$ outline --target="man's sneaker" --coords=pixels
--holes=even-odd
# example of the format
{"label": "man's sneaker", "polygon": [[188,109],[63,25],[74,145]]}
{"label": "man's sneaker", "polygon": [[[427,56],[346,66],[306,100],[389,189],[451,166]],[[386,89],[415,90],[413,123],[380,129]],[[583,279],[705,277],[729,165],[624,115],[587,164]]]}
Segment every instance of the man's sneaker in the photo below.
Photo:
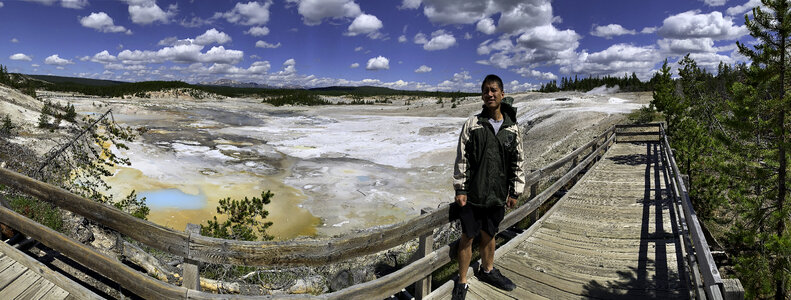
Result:
{"label": "man's sneaker", "polygon": [[468,287],[466,283],[456,283],[454,286],[452,293],[452,300],[463,300],[466,298],[466,294],[468,289]]}
{"label": "man's sneaker", "polygon": [[486,273],[481,269],[476,276],[480,281],[488,283],[493,286],[506,291],[511,291],[515,289],[516,285],[509,279],[502,275],[498,269],[494,268],[488,273]]}

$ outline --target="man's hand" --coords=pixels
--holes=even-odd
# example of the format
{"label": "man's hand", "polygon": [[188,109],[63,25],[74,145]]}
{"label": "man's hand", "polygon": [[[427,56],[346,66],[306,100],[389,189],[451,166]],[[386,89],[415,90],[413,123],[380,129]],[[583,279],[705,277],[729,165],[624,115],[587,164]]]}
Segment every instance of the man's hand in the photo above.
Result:
{"label": "man's hand", "polygon": [[506,202],[506,206],[509,208],[513,208],[515,207],[517,203],[517,199],[516,198],[508,197]]}
{"label": "man's hand", "polygon": [[458,205],[462,207],[466,205],[467,199],[467,195],[456,195],[455,197],[455,201]]}

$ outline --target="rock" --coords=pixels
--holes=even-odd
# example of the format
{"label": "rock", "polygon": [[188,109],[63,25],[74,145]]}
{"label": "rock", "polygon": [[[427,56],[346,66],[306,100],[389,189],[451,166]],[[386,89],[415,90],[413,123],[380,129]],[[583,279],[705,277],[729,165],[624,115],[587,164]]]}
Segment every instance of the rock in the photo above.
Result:
{"label": "rock", "polygon": [[288,289],[288,294],[320,294],[326,292],[328,289],[323,277],[319,276],[312,276],[296,280],[296,283]]}
{"label": "rock", "polygon": [[337,291],[350,286],[372,280],[376,278],[372,271],[367,268],[356,268],[354,269],[346,269],[342,270],[332,277],[330,284],[330,289],[333,291]]}
{"label": "rock", "polygon": [[86,244],[91,243],[94,239],[93,231],[89,228],[87,219],[82,218],[82,221],[74,225],[72,232],[72,236],[76,238],[80,243]]}

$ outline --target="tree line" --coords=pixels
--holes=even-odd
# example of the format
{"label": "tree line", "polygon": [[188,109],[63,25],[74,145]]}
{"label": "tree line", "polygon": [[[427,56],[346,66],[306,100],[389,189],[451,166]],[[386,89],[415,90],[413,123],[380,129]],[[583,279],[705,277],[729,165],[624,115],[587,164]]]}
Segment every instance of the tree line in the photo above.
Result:
{"label": "tree line", "polygon": [[788,223],[791,214],[789,168],[791,141],[791,102],[789,98],[789,39],[791,35],[791,9],[785,0],[763,1],[765,7],[754,8],[752,17],[746,18],[745,25],[757,42],[753,46],[737,42],[738,52],[752,60],[750,64],[729,65],[720,63],[716,76],[702,68],[688,55],[678,62],[678,78],[673,78],[667,62],[651,80],[654,84],[654,98],[651,105],[664,114],[668,127],[668,135],[674,148],[683,173],[689,174],[690,196],[699,216],[715,237],[722,238],[723,246],[733,259],[733,271],[744,285],[747,299],[788,299],[791,286],[791,236]]}
{"label": "tree line", "polygon": [[542,84],[538,90],[540,92],[578,91],[586,92],[601,86],[611,87],[618,86],[620,91],[628,92],[651,91],[653,88],[653,81],[645,82],[641,81],[634,72],[630,75],[626,74],[622,78],[608,75],[603,77],[598,76],[594,77],[590,75],[585,78],[579,78],[578,74],[573,77],[561,77],[560,83],[556,80],[552,80],[545,84]]}

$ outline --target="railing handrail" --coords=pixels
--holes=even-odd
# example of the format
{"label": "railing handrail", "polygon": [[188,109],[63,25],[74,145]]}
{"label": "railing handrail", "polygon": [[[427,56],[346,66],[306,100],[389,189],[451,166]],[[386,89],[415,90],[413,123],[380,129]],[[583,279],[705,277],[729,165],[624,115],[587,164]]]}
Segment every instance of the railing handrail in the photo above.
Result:
{"label": "railing handrail", "polygon": [[[704,296],[708,299],[723,299],[722,292],[723,282],[705,237],[697,216],[691,202],[687,188],[682,178],[666,134],[664,127],[664,123],[660,123],[660,137],[662,141],[662,146],[665,150],[668,162],[670,166],[671,178],[674,184],[678,189],[671,189],[675,196],[680,200],[689,235],[690,235],[696,258],[698,269],[703,279],[705,294],[698,297]],[[697,281],[697,277],[692,279]]]}
{"label": "railing handrail", "polygon": [[[319,239],[305,239],[286,241],[240,241],[190,235],[182,231],[175,230],[136,218],[117,209],[113,206],[99,203],[74,194],[61,188],[28,177],[0,167],[0,184],[5,184],[62,208],[78,214],[117,231],[150,247],[200,262],[260,266],[322,265],[374,253],[400,245],[432,231],[449,222],[449,204],[445,204],[433,212],[394,224],[349,234],[340,237]],[[544,178],[552,171],[576,159],[587,148],[598,145],[599,141],[613,134],[616,126],[612,126],[590,142],[545,167],[527,175],[527,186]],[[526,210],[516,210],[525,215],[530,212]]]}

